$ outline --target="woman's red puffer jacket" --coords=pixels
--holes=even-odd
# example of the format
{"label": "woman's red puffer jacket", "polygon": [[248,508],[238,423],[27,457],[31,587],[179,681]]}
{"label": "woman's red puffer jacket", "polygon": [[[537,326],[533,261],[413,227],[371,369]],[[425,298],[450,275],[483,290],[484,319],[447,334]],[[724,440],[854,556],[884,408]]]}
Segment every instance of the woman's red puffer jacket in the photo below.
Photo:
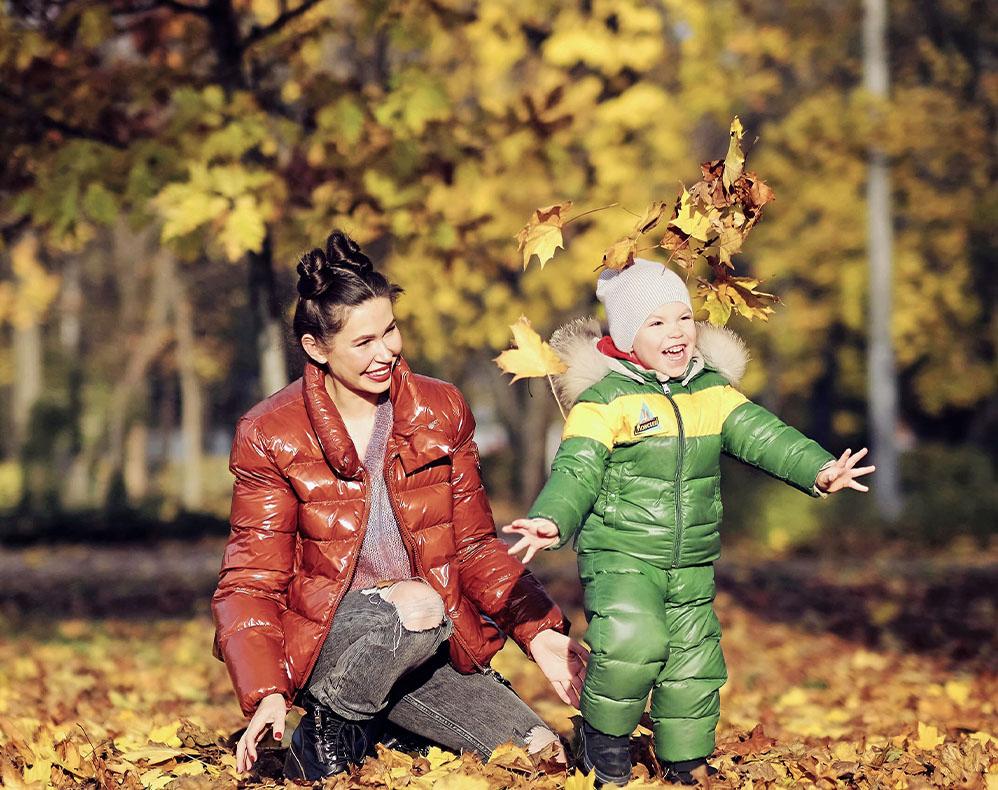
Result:
{"label": "woman's red puffer jacket", "polygon": [[[325,385],[323,368],[308,360],[303,376],[253,407],[237,423],[229,467],[235,478],[230,519],[231,529],[211,607],[216,627],[214,654],[226,663],[244,715],[251,716],[263,696],[281,692],[289,707],[307,678],[358,560],[370,500],[365,470]],[[508,634],[529,654],[529,641],[548,627],[567,634],[568,622],[540,585],[497,537],[489,504],[481,481],[472,414],[460,392],[451,384],[414,374],[401,358],[393,371],[390,392],[395,417],[386,452],[385,478],[403,540],[417,573],[440,594],[455,628],[450,641],[451,663],[465,674],[486,667]]]}

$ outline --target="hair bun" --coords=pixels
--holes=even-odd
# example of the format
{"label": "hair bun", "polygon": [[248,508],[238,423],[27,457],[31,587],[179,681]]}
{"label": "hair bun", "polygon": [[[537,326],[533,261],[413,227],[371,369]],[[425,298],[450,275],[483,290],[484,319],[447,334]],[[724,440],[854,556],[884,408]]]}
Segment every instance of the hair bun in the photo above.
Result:
{"label": "hair bun", "polygon": [[316,248],[304,253],[301,257],[296,269],[299,275],[297,289],[300,296],[305,299],[315,298],[322,294],[329,286],[332,280],[330,269],[326,255],[321,249]]}
{"label": "hair bun", "polygon": [[327,237],[325,258],[331,266],[347,269],[362,275],[373,271],[374,267],[372,262],[362,251],[359,245],[348,235],[336,229]]}

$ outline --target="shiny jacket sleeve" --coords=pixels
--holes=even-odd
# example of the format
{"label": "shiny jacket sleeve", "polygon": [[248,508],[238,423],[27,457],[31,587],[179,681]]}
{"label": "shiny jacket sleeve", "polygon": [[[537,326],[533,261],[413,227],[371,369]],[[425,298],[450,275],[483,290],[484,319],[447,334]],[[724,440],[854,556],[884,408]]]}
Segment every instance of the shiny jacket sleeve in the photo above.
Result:
{"label": "shiny jacket sleeve", "polygon": [[456,393],[457,402],[454,407],[458,415],[453,446],[451,482],[453,501],[453,517],[460,576],[464,593],[480,611],[489,617],[530,656],[529,643],[539,632],[550,629],[568,634],[569,623],[558,606],[552,601],[537,578],[517,559],[508,554],[508,546],[497,536],[493,516],[481,478],[479,453],[473,438],[475,422],[469,407],[460,393]]}
{"label": "shiny jacket sleeve", "polygon": [[[833,456],[816,442],[782,421],[766,409],[740,396],[744,402],[734,408],[724,420],[721,431],[723,452],[756,467],[814,497],[822,495],[815,485],[818,473],[825,465],[834,460]],[[734,393],[733,388],[726,387]]]}
{"label": "shiny jacket sleeve", "polygon": [[211,607],[216,629],[216,648],[227,667],[243,713],[250,717],[261,699],[272,693],[282,693],[289,708],[294,695],[289,667],[285,654],[282,614],[286,609],[286,593],[293,566],[297,526],[297,497],[274,463],[256,423],[245,417],[238,421],[228,467],[234,476],[230,521],[230,534],[224,551],[217,588],[212,598]]}

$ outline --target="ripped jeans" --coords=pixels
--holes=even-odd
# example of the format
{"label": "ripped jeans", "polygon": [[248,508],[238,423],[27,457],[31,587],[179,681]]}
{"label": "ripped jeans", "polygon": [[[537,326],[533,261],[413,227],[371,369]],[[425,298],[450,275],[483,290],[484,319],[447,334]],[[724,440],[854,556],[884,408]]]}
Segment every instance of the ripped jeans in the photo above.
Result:
{"label": "ripped jeans", "polygon": [[391,723],[456,752],[473,751],[485,761],[497,745],[509,741],[533,750],[554,737],[549,728],[494,670],[467,675],[457,672],[449,663],[446,641],[454,627],[446,616],[437,626],[417,631],[405,629],[395,606],[375,591],[353,591],[343,596],[306,688],[320,701],[345,718],[356,720],[372,718],[383,710]]}

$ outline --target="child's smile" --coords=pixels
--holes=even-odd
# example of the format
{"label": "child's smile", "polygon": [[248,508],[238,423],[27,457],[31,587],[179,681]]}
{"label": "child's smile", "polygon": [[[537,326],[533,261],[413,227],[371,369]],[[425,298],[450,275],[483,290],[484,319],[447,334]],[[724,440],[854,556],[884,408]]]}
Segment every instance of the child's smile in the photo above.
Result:
{"label": "child's smile", "polygon": [[696,329],[692,312],[688,306],[680,302],[671,302],[661,306],[648,317],[635,336],[633,344],[634,353],[645,367],[665,374],[673,378],[682,376],[687,369],[696,343]]}

